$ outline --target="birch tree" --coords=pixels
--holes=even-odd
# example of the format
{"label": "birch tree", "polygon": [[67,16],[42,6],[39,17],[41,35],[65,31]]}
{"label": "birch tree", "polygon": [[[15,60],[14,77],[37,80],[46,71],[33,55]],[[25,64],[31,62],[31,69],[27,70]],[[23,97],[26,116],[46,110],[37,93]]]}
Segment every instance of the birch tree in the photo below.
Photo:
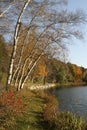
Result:
{"label": "birch tree", "polygon": [[[18,90],[19,90],[24,87],[30,75],[37,64],[38,62],[44,54],[48,56],[48,57],[52,57],[61,58],[61,56],[64,56],[64,53],[66,49],[67,43],[71,41],[69,40],[74,38],[73,37],[79,38],[83,38],[81,33],[78,29],[78,26],[86,21],[86,19],[85,15],[82,11],[70,12],[61,8],[61,4],[65,5],[67,1],[63,0],[56,0],[58,1],[48,0],[49,1],[43,0],[39,1],[35,0],[29,1],[31,0],[22,1],[21,5],[19,0],[16,0],[16,5],[17,11],[14,9],[15,14],[17,13],[19,17],[14,16],[15,19],[16,17],[16,23],[13,40],[13,47],[11,59],[9,69],[9,73],[7,83],[7,88],[14,83],[17,89]],[[5,9],[7,10],[3,11],[1,17],[7,12],[8,12],[11,7],[13,3],[12,3]],[[13,23],[13,28],[14,26],[14,21]],[[21,13],[16,12],[18,11]]]}
{"label": "birch tree", "polygon": [[27,0],[24,5],[23,8],[22,8],[18,18],[17,23],[15,29],[14,39],[14,43],[13,47],[14,45],[13,49],[11,61],[9,70],[9,74],[7,82],[7,85],[10,85],[12,77],[13,72],[13,68],[15,56],[16,54],[17,46],[19,35],[20,28],[21,20],[22,16],[30,1],[31,0]]}

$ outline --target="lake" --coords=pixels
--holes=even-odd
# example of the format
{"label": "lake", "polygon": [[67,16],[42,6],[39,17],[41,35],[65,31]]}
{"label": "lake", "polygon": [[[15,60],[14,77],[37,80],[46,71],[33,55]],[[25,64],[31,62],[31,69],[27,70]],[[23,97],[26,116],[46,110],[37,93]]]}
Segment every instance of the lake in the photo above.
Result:
{"label": "lake", "polygon": [[57,89],[59,88],[53,89],[51,89],[51,94],[55,95],[59,102],[59,107],[60,111],[69,111],[79,115],[84,116],[87,121],[87,86],[81,86],[79,87],[73,87],[67,88],[63,88]]}

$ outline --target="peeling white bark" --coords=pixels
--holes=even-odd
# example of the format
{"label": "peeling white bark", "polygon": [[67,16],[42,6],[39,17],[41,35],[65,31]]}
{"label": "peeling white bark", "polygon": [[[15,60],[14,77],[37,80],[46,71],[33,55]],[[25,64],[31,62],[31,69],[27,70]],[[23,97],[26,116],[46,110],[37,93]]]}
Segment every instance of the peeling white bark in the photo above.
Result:
{"label": "peeling white bark", "polygon": [[[24,42],[24,43],[21,49],[21,52],[19,60],[17,67],[17,68],[14,73],[12,77],[12,82],[13,82],[15,77],[17,73],[19,73],[21,73],[17,71],[19,70],[21,64],[22,58],[22,57],[24,50],[27,39],[28,36],[30,31],[31,25],[37,15],[38,11],[37,11],[33,18],[31,19],[28,29]],[[16,80],[16,84],[17,82],[19,80]],[[18,75],[19,75],[20,74],[18,74]],[[17,79],[17,78],[16,77],[16,79]]]}
{"label": "peeling white bark", "polygon": [[[20,90],[23,78],[25,69],[26,64],[28,59],[27,59],[23,67],[21,76],[18,87],[18,90]],[[28,67],[28,69],[29,69],[33,61],[31,61]]]}
{"label": "peeling white bark", "polygon": [[[41,54],[38,56],[38,58],[34,61],[34,63],[32,64],[32,61],[30,63],[28,67],[28,71],[25,78],[23,79],[23,77],[21,78],[21,80],[20,80],[20,84],[19,83],[18,90],[22,89],[24,86],[25,83],[25,84],[31,72],[37,64],[43,54],[44,54],[44,51],[41,52]],[[51,38],[49,37],[48,41],[45,47],[44,47],[44,50],[47,49],[48,46],[49,46],[49,39]],[[22,73],[22,76],[23,76],[23,73]],[[23,71],[24,72],[24,70]],[[32,66],[31,66],[32,65]],[[24,66],[25,67],[25,66]]]}
{"label": "peeling white bark", "polygon": [[[25,42],[24,43],[21,50],[20,58],[18,63],[17,68],[14,73],[12,79],[12,83],[20,67],[21,61],[22,61],[22,57],[24,50],[25,46]],[[29,30],[28,33],[25,39],[26,42],[27,37],[29,33]]]}
{"label": "peeling white bark", "polygon": [[30,1],[31,0],[27,0],[24,5],[22,9],[18,18],[15,30],[14,39],[14,45],[13,50],[12,57],[9,69],[9,73],[7,82],[7,86],[11,84],[12,77],[13,71],[14,61],[16,53],[18,40],[19,37],[18,37],[20,29],[20,24],[22,16]]}
{"label": "peeling white bark", "polygon": [[34,63],[33,65],[28,72],[21,85],[19,89],[19,90],[23,88],[25,83],[27,80],[31,72],[38,62],[43,54],[43,51]]}

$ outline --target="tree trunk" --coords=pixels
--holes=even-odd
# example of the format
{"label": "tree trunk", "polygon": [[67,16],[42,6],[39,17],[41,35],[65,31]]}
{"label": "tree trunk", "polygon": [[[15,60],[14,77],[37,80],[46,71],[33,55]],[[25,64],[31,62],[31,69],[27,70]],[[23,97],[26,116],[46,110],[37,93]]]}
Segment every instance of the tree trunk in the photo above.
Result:
{"label": "tree trunk", "polygon": [[43,76],[43,85],[45,85],[46,81],[46,76]]}
{"label": "tree trunk", "polygon": [[28,72],[26,76],[22,82],[21,86],[19,86],[21,87],[17,89],[19,90],[24,87],[24,85],[28,78],[31,72],[38,62],[43,54],[43,51],[34,63],[33,65]]}
{"label": "tree trunk", "polygon": [[12,76],[13,72],[14,61],[16,54],[17,47],[18,39],[20,37],[18,37],[20,29],[20,25],[22,16],[30,1],[31,0],[27,0],[24,5],[22,9],[18,18],[15,30],[14,39],[14,44],[13,49],[12,56],[9,68],[9,72],[7,82],[6,89],[8,89],[8,86],[11,85]]}

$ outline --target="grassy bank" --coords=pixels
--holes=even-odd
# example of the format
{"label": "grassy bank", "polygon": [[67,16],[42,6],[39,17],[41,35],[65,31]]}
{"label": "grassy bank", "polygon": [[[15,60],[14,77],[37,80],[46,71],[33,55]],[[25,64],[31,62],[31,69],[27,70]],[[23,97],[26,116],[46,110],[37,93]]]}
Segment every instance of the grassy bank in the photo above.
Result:
{"label": "grassy bank", "polygon": [[0,130],[86,130],[85,125],[85,121],[81,118],[69,112],[65,113],[60,113],[58,109],[58,103],[56,99],[52,96],[48,94],[43,91],[30,91],[26,88],[27,89],[24,89],[19,92],[15,92],[15,93],[11,91],[7,92],[1,92],[0,95]]}
{"label": "grassy bank", "polygon": [[[19,112],[18,108],[16,111],[18,111],[18,115],[16,112],[16,114],[12,111],[11,106],[11,105],[15,105],[11,102],[14,102],[14,100],[12,100],[12,96],[7,99],[9,101],[5,104],[6,106],[4,107],[7,107],[8,111],[8,113],[6,110],[4,114],[0,113],[0,117],[2,117],[2,119],[0,119],[0,130],[43,130],[43,121],[42,114],[43,110],[44,100],[36,96],[36,94],[32,92],[28,91],[25,88],[24,90],[20,92],[15,94],[15,95],[19,101],[15,103],[17,105],[12,108],[15,109],[15,107],[17,107],[21,106],[20,109],[21,109]],[[11,93],[13,92],[9,92],[9,95],[13,95]],[[22,100],[22,101],[20,104],[20,97]],[[4,104],[5,102],[4,100],[6,99],[3,99]],[[11,115],[13,117],[8,117]],[[23,109],[21,108],[22,106],[23,108]],[[4,109],[3,107],[2,109]]]}

